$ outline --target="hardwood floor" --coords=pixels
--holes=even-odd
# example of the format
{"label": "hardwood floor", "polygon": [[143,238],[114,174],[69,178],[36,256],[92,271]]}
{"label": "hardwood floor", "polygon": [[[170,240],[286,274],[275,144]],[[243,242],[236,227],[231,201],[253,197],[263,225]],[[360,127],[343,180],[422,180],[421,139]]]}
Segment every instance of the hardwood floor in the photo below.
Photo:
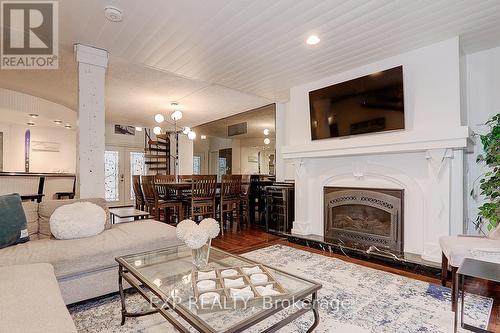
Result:
{"label": "hardwood floor", "polygon": [[[332,257],[352,263],[395,274],[423,281],[434,284],[441,284],[439,279],[378,264],[359,259],[347,257],[348,256],[327,252],[288,242],[286,239],[275,235],[269,234],[260,229],[248,227],[238,230],[226,230],[224,236],[220,236],[212,241],[212,245],[225,251],[236,254],[240,254],[276,244],[281,244],[302,250],[327,256]],[[494,298],[494,303],[489,325],[488,329],[493,332],[500,332],[500,285],[491,283],[486,283],[479,280],[472,280],[466,283],[466,291]]]}
{"label": "hardwood floor", "polygon": [[264,232],[260,229],[248,227],[244,227],[243,229],[235,230],[226,230],[224,236],[220,235],[212,241],[212,245],[225,251],[236,254],[239,254],[251,251],[278,243],[284,239],[278,236]]}

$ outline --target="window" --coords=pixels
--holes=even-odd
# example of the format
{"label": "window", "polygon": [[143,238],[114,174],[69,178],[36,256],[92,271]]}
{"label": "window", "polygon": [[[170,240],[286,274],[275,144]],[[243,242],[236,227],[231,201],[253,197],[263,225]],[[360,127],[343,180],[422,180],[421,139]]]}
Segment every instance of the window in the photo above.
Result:
{"label": "window", "polygon": [[105,197],[106,201],[119,201],[119,151],[105,151]]}
{"label": "window", "polygon": [[146,155],[142,152],[130,152],[130,185],[131,183],[130,190],[131,200],[134,201],[135,199],[135,195],[134,193],[132,176],[135,175],[145,175],[145,159],[144,155]]}
{"label": "window", "polygon": [[228,159],[219,157],[218,162],[219,160],[219,176],[225,175],[227,171],[227,160]]}
{"label": "window", "polygon": [[202,174],[201,173],[201,157],[199,156],[193,156],[193,174],[198,175]]}

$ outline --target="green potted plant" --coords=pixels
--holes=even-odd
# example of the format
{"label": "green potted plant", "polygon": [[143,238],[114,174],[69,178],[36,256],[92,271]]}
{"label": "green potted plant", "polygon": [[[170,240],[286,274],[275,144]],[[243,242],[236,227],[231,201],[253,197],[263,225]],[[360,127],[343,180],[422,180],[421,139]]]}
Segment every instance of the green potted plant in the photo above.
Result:
{"label": "green potted plant", "polygon": [[478,207],[479,210],[477,218],[474,224],[477,229],[482,231],[484,225],[488,231],[494,230],[500,221],[500,113],[490,118],[485,124],[490,128],[490,132],[479,136],[484,149],[484,153],[477,156],[476,163],[480,164],[484,164],[488,167],[488,171],[483,174],[478,178],[479,182],[479,190],[477,191],[473,188],[470,195],[477,198],[477,192],[484,197],[485,201],[482,205]]}

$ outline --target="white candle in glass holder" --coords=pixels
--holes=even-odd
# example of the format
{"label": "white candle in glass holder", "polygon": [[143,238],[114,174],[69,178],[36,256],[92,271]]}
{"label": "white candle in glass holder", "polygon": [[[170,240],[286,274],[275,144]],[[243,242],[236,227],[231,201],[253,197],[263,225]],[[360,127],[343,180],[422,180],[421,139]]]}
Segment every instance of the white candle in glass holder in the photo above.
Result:
{"label": "white candle in glass holder", "polygon": [[238,271],[234,269],[227,269],[222,271],[221,272],[221,276],[223,277],[227,277],[234,276],[238,275]]}
{"label": "white candle in glass holder", "polygon": [[260,284],[268,282],[268,277],[266,274],[262,274],[258,273],[260,274],[252,274],[250,277],[251,282],[255,284]]}
{"label": "white candle in glass holder", "polygon": [[197,281],[197,286],[200,292],[202,292],[216,289],[216,282],[212,280],[202,280],[198,282]]}
{"label": "white candle in glass holder", "polygon": [[211,304],[216,304],[218,303],[220,299],[220,295],[218,293],[214,292],[206,292],[208,293],[201,294],[199,297],[200,302],[204,305]]}

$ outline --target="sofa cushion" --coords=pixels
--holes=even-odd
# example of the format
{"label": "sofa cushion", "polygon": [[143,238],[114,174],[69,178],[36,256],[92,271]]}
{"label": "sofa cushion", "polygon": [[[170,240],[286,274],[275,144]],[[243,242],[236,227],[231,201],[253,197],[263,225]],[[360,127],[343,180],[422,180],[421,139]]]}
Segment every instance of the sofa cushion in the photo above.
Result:
{"label": "sofa cushion", "polygon": [[0,250],[0,266],[31,263],[48,262],[53,265],[58,278],[97,270],[117,265],[114,257],[157,249],[179,244],[175,234],[175,228],[166,224],[152,220],[141,220],[141,221],[116,224],[110,230],[106,230],[98,235],[86,238],[70,240],[43,239],[13,246]]}
{"label": "sofa cushion", "polygon": [[20,194],[10,194],[6,195],[0,196],[0,248],[2,248],[29,241],[29,237],[26,218],[22,205]]}
{"label": "sofa cushion", "polygon": [[39,224],[38,219],[38,203],[30,201],[25,201],[27,202],[22,202],[22,206],[26,217],[27,223],[28,233],[31,241],[32,240],[36,240],[39,238],[38,235]]}
{"label": "sofa cushion", "polygon": [[105,230],[110,229],[111,227],[111,223],[109,217],[109,211],[105,199],[101,198],[90,198],[86,199],[81,199],[59,200],[50,200],[44,201],[39,204],[39,238],[42,239],[51,237],[50,226],[50,217],[57,208],[61,206],[77,202],[90,202],[95,204],[101,207],[105,210],[106,214],[106,219]]}
{"label": "sofa cushion", "polygon": [[77,332],[71,317],[63,301],[55,275],[53,267],[49,264],[35,264],[31,265],[24,265],[4,267],[0,267],[0,292],[2,296],[0,304],[0,332],[19,333],[58,333],[62,332],[66,333]]}
{"label": "sofa cushion", "polygon": [[[483,237],[452,236],[446,236],[439,239],[440,246],[443,252],[448,259],[450,265],[454,267],[460,267],[460,266],[465,258],[474,258],[479,260],[492,261],[487,258],[494,256],[498,256],[500,253],[500,240]],[[485,256],[486,249],[494,250]]]}

